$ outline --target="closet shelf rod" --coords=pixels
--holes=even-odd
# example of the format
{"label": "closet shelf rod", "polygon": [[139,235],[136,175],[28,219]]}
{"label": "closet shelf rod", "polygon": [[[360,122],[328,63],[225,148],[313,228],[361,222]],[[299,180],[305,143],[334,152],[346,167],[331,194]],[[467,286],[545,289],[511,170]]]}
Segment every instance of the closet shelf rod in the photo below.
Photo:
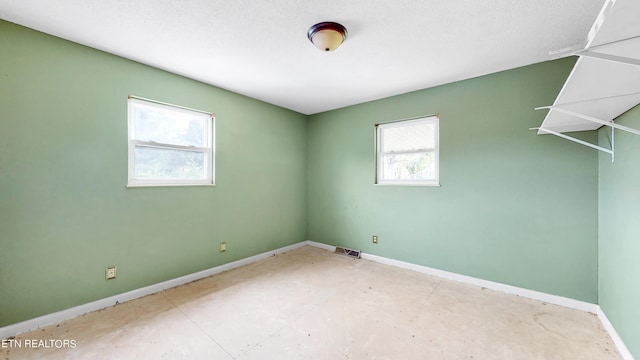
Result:
{"label": "closet shelf rod", "polygon": [[586,115],[572,111],[568,110],[555,106],[548,106],[544,107],[536,108],[536,110],[543,109],[548,109],[576,117],[603,125],[608,126],[613,128],[631,133],[636,135],[640,135],[640,130],[635,129],[625,126],[617,124],[612,121],[603,120]]}

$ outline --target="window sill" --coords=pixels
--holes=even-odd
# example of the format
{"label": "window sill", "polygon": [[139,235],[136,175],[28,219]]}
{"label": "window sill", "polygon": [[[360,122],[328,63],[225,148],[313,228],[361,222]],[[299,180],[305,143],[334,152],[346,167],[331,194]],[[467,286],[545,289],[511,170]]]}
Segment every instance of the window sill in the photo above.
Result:
{"label": "window sill", "polygon": [[137,188],[158,187],[214,187],[217,185],[215,184],[177,184],[167,183],[165,184],[128,184],[127,183],[126,188]]}
{"label": "window sill", "polygon": [[441,187],[440,183],[397,183],[393,182],[395,183],[374,183],[374,186],[408,186],[427,187]]}

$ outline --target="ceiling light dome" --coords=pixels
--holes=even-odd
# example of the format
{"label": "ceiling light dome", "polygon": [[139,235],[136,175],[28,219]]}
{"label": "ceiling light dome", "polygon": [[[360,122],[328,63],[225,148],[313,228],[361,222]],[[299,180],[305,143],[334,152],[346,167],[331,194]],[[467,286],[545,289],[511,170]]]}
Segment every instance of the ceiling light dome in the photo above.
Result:
{"label": "ceiling light dome", "polygon": [[347,36],[347,30],[343,25],[333,22],[321,22],[310,27],[308,31],[308,38],[316,47],[322,51],[333,51],[343,43]]}

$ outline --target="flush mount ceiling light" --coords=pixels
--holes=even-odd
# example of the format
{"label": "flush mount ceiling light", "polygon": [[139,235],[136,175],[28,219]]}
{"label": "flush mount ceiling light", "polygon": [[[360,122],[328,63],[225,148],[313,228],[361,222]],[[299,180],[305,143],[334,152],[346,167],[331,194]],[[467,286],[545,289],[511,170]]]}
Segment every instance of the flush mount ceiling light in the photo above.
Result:
{"label": "flush mount ceiling light", "polygon": [[333,51],[343,43],[347,36],[347,30],[343,25],[333,22],[321,22],[310,27],[308,31],[308,38],[316,47],[322,51]]}

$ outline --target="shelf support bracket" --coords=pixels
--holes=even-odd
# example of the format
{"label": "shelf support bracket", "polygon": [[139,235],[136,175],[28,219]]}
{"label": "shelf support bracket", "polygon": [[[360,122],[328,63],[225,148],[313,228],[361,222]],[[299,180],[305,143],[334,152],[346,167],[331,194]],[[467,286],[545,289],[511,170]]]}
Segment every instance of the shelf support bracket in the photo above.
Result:
{"label": "shelf support bracket", "polygon": [[611,162],[614,163],[615,161],[615,129],[614,127],[610,127],[611,131],[611,134],[609,140],[610,145],[611,149],[611,154],[610,152],[611,158]]}
{"label": "shelf support bracket", "polygon": [[575,55],[582,56],[615,62],[636,66],[640,66],[640,60],[632,58],[602,53],[587,50],[583,50],[575,53]]}
{"label": "shelf support bracket", "polygon": [[[558,132],[548,129],[540,127],[535,127],[528,130],[538,130],[542,132],[554,135],[576,143],[598,150],[606,153],[610,154],[612,158],[612,162],[614,162],[614,149],[613,136],[612,139],[612,149],[608,149],[591,143],[586,141],[575,138]],[[612,135],[613,133],[613,127],[612,129]]]}
{"label": "shelf support bracket", "polygon": [[637,135],[640,135],[640,130],[617,124],[612,121],[603,120],[593,117],[565,109],[560,107],[554,106],[548,106],[544,107],[536,108],[536,110],[541,109],[548,109],[562,113],[572,116],[577,117],[581,119],[593,122],[613,128],[627,132]]}

